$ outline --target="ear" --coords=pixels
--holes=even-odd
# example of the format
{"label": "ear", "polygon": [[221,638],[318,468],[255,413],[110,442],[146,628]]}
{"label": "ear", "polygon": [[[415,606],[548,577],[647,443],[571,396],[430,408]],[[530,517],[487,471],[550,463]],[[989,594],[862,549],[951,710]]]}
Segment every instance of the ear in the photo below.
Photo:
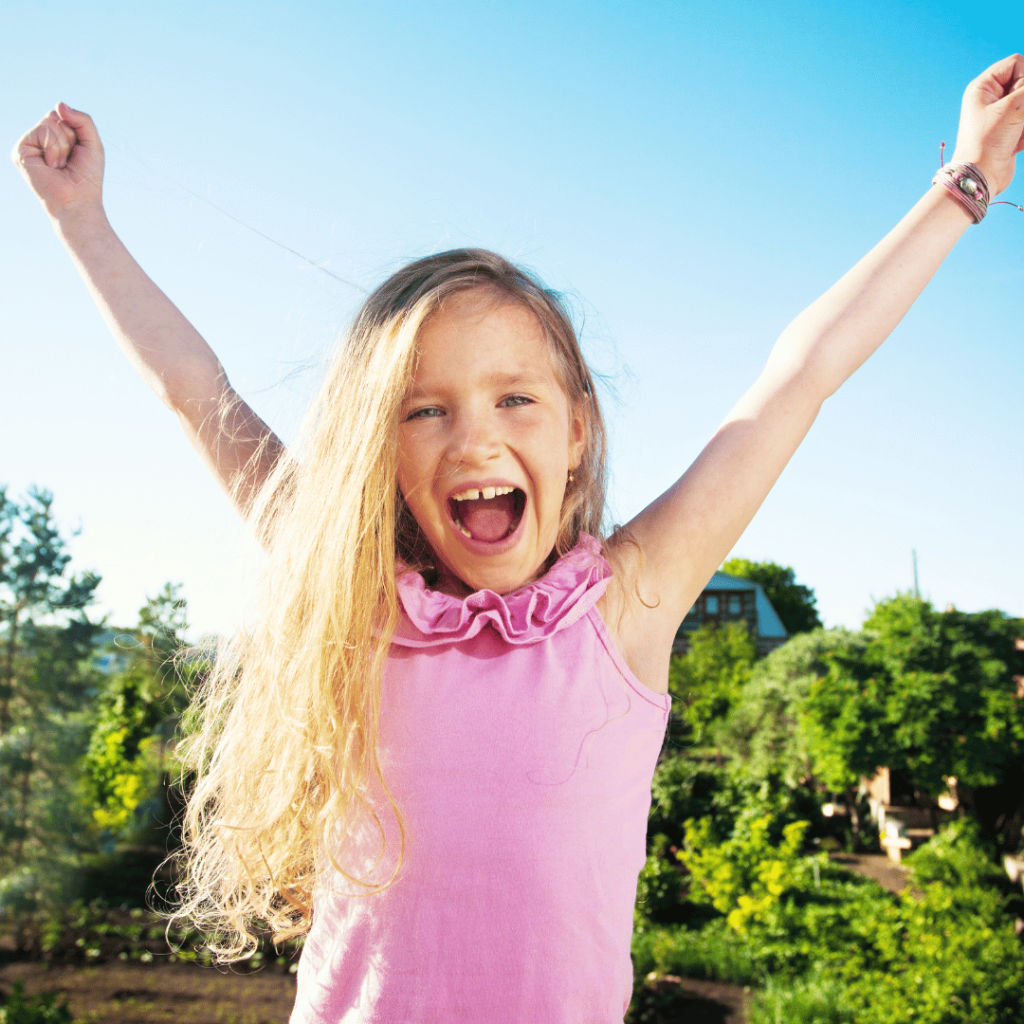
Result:
{"label": "ear", "polygon": [[570,410],[568,457],[569,470],[575,470],[580,465],[589,437],[589,426],[584,407],[579,405]]}

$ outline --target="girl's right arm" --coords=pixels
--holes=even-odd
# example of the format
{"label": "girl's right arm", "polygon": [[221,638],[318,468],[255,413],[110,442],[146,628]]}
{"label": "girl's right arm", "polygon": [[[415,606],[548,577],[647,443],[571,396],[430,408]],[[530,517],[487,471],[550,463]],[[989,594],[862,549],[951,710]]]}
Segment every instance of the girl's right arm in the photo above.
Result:
{"label": "girl's right arm", "polygon": [[194,328],[140,267],[112,230],[102,206],[103,148],[91,117],[61,104],[17,143],[12,158],[50,215],[55,231],[71,256],[119,346],[149,386],[176,415],[190,440],[243,517],[247,518],[255,496],[285,448],[273,432],[234,391],[218,358]]}

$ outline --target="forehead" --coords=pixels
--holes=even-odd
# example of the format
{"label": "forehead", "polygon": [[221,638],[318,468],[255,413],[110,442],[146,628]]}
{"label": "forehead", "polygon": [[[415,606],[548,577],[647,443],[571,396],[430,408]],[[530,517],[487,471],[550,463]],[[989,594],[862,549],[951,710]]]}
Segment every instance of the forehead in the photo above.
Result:
{"label": "forehead", "polygon": [[479,287],[460,291],[446,297],[424,321],[417,338],[417,353],[413,371],[414,387],[440,376],[476,377],[487,374],[536,379],[561,386],[553,355],[553,347],[547,332],[537,315],[520,301],[495,288]]}

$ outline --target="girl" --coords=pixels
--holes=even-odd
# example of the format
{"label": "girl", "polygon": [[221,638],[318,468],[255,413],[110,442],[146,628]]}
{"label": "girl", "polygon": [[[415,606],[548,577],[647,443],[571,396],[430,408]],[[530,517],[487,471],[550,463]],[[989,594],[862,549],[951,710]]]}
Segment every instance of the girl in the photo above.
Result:
{"label": "girl", "polygon": [[685,475],[626,526],[602,541],[604,435],[592,381],[559,298],[491,252],[460,250],[418,261],[387,280],[366,302],[328,374],[293,457],[234,391],[212,351],[135,263],[110,229],[101,207],[102,148],[91,118],[62,104],[22,139],[14,153],[127,356],[166,404],[269,553],[260,621],[227,651],[205,693],[187,755],[197,778],[187,816],[182,908],[217,936],[225,959],[252,950],[254,922],[263,920],[280,936],[307,933],[292,1022],[620,1022],[629,1000],[631,912],[644,846],[650,783],[668,712],[667,666],[678,623],[752,517],[828,397],[887,337],[963,232],[1010,182],[1024,139],[1024,57],[1017,54],[991,67],[966,89],[955,156],[915,207],[878,246],[784,331],[760,376]]}

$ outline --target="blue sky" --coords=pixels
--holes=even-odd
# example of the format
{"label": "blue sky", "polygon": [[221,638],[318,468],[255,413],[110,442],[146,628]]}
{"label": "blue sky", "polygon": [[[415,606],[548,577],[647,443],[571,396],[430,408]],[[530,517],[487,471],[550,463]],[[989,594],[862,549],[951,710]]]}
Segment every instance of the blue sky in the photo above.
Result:
{"label": "blue sky", "polygon": [[[485,245],[525,262],[573,299],[590,359],[609,381],[605,407],[613,429],[611,513],[625,521],[682,473],[755,374],[780,330],[890,228],[928,186],[943,138],[953,146],[960,95],[970,79],[1024,40],[959,3],[430,2],[65,3],[7,1],[0,16],[0,128],[10,144],[60,98],[94,114],[108,148],[107,204],[115,229],[219,352],[235,385],[286,438],[292,434],[333,340],[362,294],[240,226],[217,207],[358,286],[371,287],[407,258],[462,244]],[[735,553],[789,564],[817,593],[826,623],[857,626],[871,601],[912,585],[911,550],[917,549],[922,590],[938,604],[1024,613],[1020,399],[1024,375],[1024,215],[1001,206],[967,236],[882,352],[833,399]],[[12,167],[0,175],[0,290],[2,481],[19,494],[32,482],[52,489],[78,564],[104,575],[99,610],[124,624],[166,580],[183,582],[196,632],[230,630],[243,611],[245,578],[257,562],[242,528],[164,410],[124,364],[29,192]],[[1024,203],[1024,174],[1007,195]]]}

